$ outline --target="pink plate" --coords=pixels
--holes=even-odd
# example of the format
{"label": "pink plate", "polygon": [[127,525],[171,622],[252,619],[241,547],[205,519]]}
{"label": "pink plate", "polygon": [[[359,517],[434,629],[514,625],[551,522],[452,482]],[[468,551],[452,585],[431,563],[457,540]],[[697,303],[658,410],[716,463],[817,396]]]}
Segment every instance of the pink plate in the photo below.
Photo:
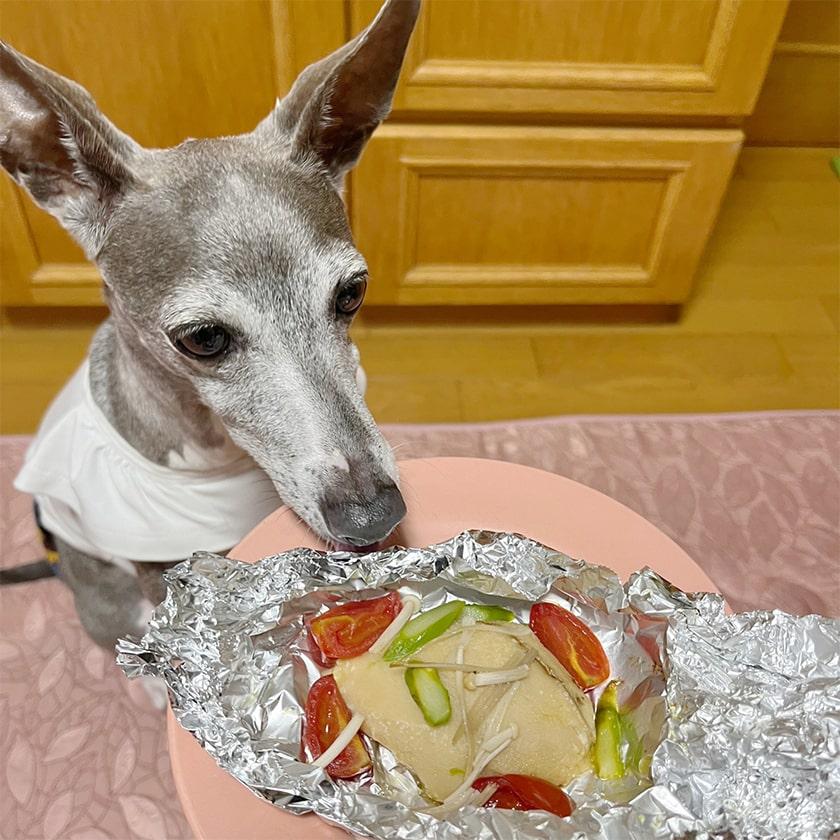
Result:
{"label": "pink plate", "polygon": [[[488,460],[457,458],[407,460],[401,464],[402,487],[409,512],[392,542],[422,546],[442,541],[468,528],[518,532],[571,555],[613,568],[623,578],[647,564],[686,591],[718,591],[714,585],[680,547],[639,515],[610,498],[574,481],[529,467]],[[178,794],[190,826],[199,840],[339,840],[349,835],[314,816],[292,816],[259,799],[219,767],[194,738],[177,724],[170,710],[168,720],[170,756]],[[250,563],[264,556],[298,546],[325,547],[288,508],[281,508],[261,523],[230,554]]]}

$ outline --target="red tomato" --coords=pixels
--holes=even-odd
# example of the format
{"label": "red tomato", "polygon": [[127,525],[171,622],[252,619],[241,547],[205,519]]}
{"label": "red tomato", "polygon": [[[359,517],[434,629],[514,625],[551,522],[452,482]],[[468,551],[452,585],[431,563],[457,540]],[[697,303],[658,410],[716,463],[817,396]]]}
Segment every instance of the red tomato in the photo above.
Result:
{"label": "red tomato", "polygon": [[[304,741],[313,758],[317,758],[328,749],[350,721],[351,714],[339,691],[336,681],[332,676],[325,676],[316,681],[309,690],[305,706]],[[371,765],[370,759],[365,745],[357,734],[347,746],[326,768],[326,772],[333,778],[347,779],[357,775]]]}
{"label": "red tomato", "polygon": [[471,787],[480,790],[491,784],[497,785],[497,789],[483,807],[520,810],[544,810],[562,817],[567,817],[572,813],[573,807],[572,802],[561,788],[545,780],[532,776],[516,774],[483,777],[476,780]]}
{"label": "red tomato", "polygon": [[562,664],[581,688],[587,690],[600,684],[609,677],[610,669],[609,662],[601,644],[592,631],[579,619],[567,610],[550,603],[539,603],[532,606],[530,613],[530,627],[539,640]]}
{"label": "red tomato", "polygon": [[309,625],[311,633],[325,657],[333,659],[343,659],[356,657],[367,651],[396,617],[402,606],[401,598],[393,591],[386,596],[370,600],[349,602],[341,606],[334,608],[311,620]]}
{"label": "red tomato", "polygon": [[313,635],[311,627],[311,620],[305,621],[306,637],[306,647],[315,663],[322,668],[327,669],[333,668],[335,664],[335,660],[329,658],[324,655],[321,650]]}

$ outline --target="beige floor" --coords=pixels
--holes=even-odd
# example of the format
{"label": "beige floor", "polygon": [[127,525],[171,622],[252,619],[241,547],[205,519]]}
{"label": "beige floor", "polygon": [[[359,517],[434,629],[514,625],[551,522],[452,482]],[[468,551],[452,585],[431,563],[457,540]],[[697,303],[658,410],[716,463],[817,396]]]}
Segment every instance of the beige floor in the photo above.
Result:
{"label": "beige floor", "polygon": [[[698,278],[695,295],[682,311],[608,312],[611,323],[603,323],[604,314],[588,310],[546,314],[546,310],[497,311],[476,317],[463,311],[442,316],[381,313],[365,315],[354,330],[370,380],[369,405],[381,422],[434,422],[475,421],[572,413],[691,412],[840,407],[840,183],[829,167],[830,149],[752,149],[743,153]],[[32,432],[48,401],[82,357],[99,311],[4,314],[0,342],[0,432]]]}

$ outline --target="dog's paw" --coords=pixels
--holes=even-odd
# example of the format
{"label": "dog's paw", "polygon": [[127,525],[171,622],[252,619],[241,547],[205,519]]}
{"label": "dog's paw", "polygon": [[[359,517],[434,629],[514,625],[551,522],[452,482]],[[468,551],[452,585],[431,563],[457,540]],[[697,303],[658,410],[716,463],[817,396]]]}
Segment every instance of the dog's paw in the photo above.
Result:
{"label": "dog's paw", "polygon": [[142,675],[136,680],[145,695],[147,700],[151,703],[155,710],[161,712],[165,711],[168,703],[168,693],[165,682],[162,678],[146,675]]}
{"label": "dog's paw", "polygon": [[143,598],[137,603],[134,618],[135,629],[134,633],[139,636],[143,636],[148,630],[148,624],[155,610],[155,606],[147,598]]}

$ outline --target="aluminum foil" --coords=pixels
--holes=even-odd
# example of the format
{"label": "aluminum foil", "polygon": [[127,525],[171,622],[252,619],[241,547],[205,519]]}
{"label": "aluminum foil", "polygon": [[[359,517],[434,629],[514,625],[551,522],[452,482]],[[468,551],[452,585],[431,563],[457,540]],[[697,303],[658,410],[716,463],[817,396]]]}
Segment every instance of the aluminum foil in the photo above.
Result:
{"label": "aluminum foil", "polygon": [[[167,593],[142,640],[123,639],[117,645],[118,662],[128,676],[155,675],[165,678],[176,718],[226,770],[257,794],[292,814],[311,812],[358,835],[391,840],[511,840],[577,839],[638,840],[679,837],[825,838],[840,826],[840,621],[767,612],[728,615],[720,595],[682,593],[647,567],[622,584],[613,571],[574,559],[518,535],[473,531],[425,549],[396,548],[363,556],[298,549],[248,564],[201,552],[166,573]],[[424,609],[455,598],[507,606],[525,623],[533,600],[550,600],[572,610],[596,632],[610,659],[613,678],[620,678],[619,703],[630,711],[648,757],[641,774],[606,784],[588,773],[566,787],[577,808],[565,820],[543,812],[521,812],[467,807],[444,821],[422,813],[423,802],[412,774],[387,749],[374,745],[372,774],[353,781],[332,781],[323,771],[301,761],[302,707],[310,684],[321,675],[304,641],[303,620],[340,600],[375,597],[391,589],[421,597]]]}

